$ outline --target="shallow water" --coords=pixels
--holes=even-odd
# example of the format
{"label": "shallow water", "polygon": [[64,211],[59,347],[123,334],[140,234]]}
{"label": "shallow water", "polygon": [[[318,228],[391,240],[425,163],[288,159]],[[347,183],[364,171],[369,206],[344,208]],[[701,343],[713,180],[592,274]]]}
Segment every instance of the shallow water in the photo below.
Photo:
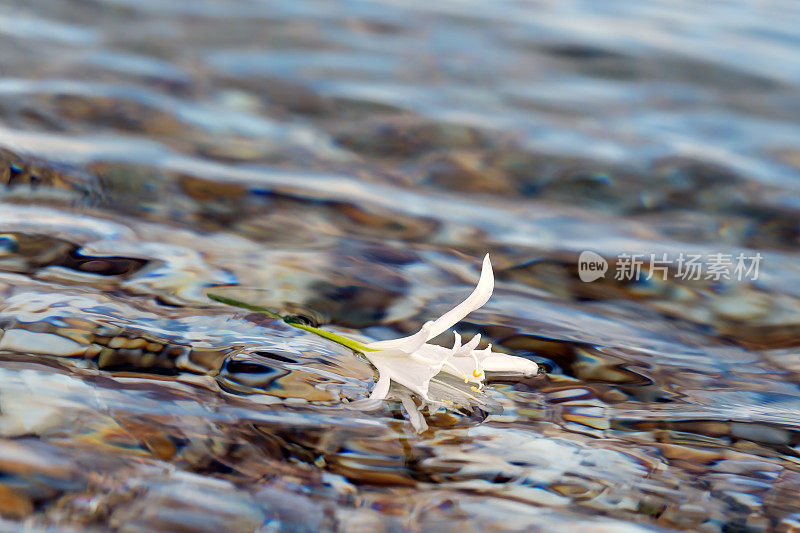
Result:
{"label": "shallow water", "polygon": [[[593,2],[249,1],[11,0],[0,5],[0,510],[3,529],[159,531],[493,531],[784,530],[800,527],[800,264],[798,250],[800,219],[800,10],[795,2]],[[495,378],[484,403],[427,416],[428,431],[417,434],[398,400],[363,408],[377,375],[364,357],[271,319],[209,301],[208,290],[295,315],[356,338],[389,338],[414,331],[468,294],[486,251],[491,253],[498,283],[492,300],[459,326],[461,333],[480,333],[501,350],[544,364],[548,374],[524,379]],[[621,254],[762,254],[758,279],[660,279],[616,280]],[[588,249],[612,263],[605,279],[580,281],[577,257]]]}

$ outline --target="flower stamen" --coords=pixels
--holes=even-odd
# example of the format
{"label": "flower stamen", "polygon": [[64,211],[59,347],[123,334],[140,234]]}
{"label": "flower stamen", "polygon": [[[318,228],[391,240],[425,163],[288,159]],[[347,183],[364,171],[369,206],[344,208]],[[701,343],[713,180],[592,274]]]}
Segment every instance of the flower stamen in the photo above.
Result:
{"label": "flower stamen", "polygon": [[480,363],[474,351],[470,353],[472,357],[475,364],[475,368],[472,373],[475,378],[479,378],[483,373]]}

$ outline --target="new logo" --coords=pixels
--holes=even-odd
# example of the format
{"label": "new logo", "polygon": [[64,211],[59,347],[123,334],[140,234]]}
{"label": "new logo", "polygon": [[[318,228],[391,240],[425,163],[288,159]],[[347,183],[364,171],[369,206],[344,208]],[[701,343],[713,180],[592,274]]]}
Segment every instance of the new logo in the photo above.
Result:
{"label": "new logo", "polygon": [[578,270],[581,281],[586,282],[591,282],[605,276],[605,274],[608,269],[608,263],[603,257],[596,253],[591,251],[584,251],[579,255],[578,266]]}

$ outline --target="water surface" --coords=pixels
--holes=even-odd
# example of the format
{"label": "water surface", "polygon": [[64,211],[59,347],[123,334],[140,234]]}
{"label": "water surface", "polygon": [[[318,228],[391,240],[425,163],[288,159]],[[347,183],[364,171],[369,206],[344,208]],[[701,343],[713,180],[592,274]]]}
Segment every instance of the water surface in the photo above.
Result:
{"label": "water surface", "polygon": [[[800,225],[800,9],[791,1],[740,2],[362,1],[252,1],[10,0],[0,6],[0,508],[3,528],[69,531],[532,531],[767,531],[800,527],[800,264],[797,244]],[[418,434],[398,400],[361,408],[378,375],[362,356],[267,318],[209,301],[209,289],[300,317],[353,337],[383,339],[411,333],[468,294],[487,250],[493,257],[498,286],[490,303],[458,326],[462,333],[479,333],[502,351],[533,359],[550,370],[546,376],[491,381],[486,402],[428,416],[429,430]],[[758,279],[660,279],[618,280],[612,275],[620,253],[762,255]],[[588,284],[579,280],[578,256],[590,249],[612,264],[608,276]]]}

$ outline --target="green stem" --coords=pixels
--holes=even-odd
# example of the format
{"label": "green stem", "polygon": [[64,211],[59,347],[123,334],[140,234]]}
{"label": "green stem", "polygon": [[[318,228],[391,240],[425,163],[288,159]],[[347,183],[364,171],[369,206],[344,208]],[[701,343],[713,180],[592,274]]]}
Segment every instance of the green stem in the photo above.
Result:
{"label": "green stem", "polygon": [[367,347],[359,342],[322,329],[298,323],[286,322],[290,325],[303,330],[310,332],[339,344],[357,352],[363,353],[367,351],[375,351],[375,350]]}
{"label": "green stem", "polygon": [[354,351],[362,353],[374,350],[357,341],[345,337],[319,328],[299,323],[263,307],[253,305],[233,299],[214,294],[209,293],[208,297],[213,300],[225,304],[246,309],[264,314],[274,319],[278,319],[291,326],[302,330],[307,331],[346,347]]}
{"label": "green stem", "polygon": [[209,293],[207,296],[213,300],[225,304],[246,309],[264,314],[272,318],[284,320],[282,316],[263,307],[253,305],[229,298],[214,294]]}

